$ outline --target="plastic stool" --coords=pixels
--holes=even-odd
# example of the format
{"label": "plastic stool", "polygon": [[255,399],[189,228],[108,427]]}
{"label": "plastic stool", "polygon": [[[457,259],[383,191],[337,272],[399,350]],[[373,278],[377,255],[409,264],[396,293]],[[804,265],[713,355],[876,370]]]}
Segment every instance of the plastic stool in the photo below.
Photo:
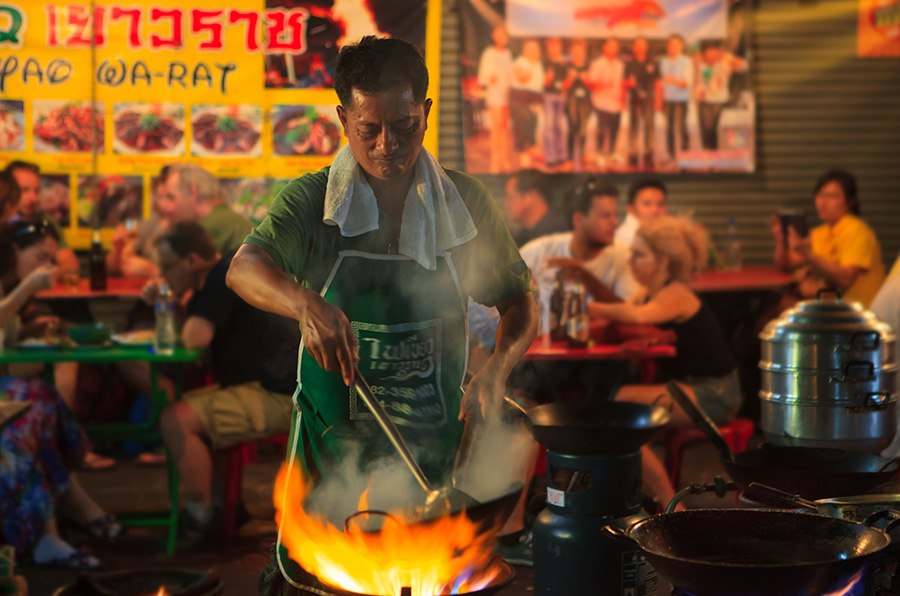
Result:
{"label": "plastic stool", "polygon": [[278,434],[260,440],[241,443],[225,449],[226,462],[223,481],[224,485],[223,504],[222,539],[225,545],[229,546],[233,543],[236,531],[236,506],[242,495],[242,474],[244,464],[256,462],[257,458],[257,445],[259,441],[270,443],[282,452],[286,451],[288,440],[288,434]]}
{"label": "plastic stool", "polygon": [[[673,429],[668,435],[666,442],[665,465],[668,476],[676,490],[679,486],[682,463],[683,450],[688,443],[700,440],[708,440],[707,435],[699,428]],[[754,424],[752,420],[744,418],[737,418],[729,424],[717,427],[722,436],[734,454],[746,451],[748,443],[754,432]]]}

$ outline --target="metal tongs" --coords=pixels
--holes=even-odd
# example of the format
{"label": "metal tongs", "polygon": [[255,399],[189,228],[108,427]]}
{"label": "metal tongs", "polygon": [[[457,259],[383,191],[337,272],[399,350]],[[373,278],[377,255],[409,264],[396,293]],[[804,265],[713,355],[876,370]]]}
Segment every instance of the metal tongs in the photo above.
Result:
{"label": "metal tongs", "polygon": [[424,518],[430,518],[457,511],[479,504],[477,500],[463,491],[450,487],[445,487],[437,489],[432,486],[406,445],[398,429],[386,413],[372,391],[369,385],[357,367],[354,371],[355,375],[354,386],[362,399],[389,440],[426,494],[425,504],[417,509],[417,514]]}

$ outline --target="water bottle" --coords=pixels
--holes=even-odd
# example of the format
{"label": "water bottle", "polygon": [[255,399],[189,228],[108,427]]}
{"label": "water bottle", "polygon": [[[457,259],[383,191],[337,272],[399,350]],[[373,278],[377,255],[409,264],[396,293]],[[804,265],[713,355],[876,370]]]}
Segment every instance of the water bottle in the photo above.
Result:
{"label": "water bottle", "polygon": [[154,348],[156,353],[168,355],[174,353],[177,341],[175,321],[175,303],[173,294],[168,284],[161,284],[154,306],[155,318],[155,333]]}
{"label": "water bottle", "polygon": [[723,250],[724,254],[724,265],[727,270],[739,270],[742,266],[742,261],[741,246],[736,223],[734,218],[729,218],[725,229]]}

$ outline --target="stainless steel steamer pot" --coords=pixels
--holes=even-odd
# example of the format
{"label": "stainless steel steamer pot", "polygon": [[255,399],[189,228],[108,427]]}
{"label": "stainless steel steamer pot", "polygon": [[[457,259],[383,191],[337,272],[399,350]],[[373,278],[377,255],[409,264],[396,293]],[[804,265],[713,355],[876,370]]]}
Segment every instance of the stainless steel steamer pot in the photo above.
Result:
{"label": "stainless steel steamer pot", "polygon": [[897,368],[894,331],[857,303],[845,302],[835,290],[824,290],[813,300],[802,301],[768,324],[760,335],[762,356],[759,364],[761,375],[761,427],[770,443],[785,445],[840,448],[878,453],[890,443],[897,429],[895,380]]}

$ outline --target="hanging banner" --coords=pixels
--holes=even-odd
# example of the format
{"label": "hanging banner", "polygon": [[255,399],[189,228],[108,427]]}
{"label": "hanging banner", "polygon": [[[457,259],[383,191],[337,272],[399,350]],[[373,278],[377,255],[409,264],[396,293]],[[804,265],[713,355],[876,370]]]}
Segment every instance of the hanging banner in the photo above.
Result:
{"label": "hanging banner", "polygon": [[467,169],[474,173],[510,173],[530,167],[552,172],[750,172],[755,170],[755,95],[750,84],[750,62],[746,12],[750,3],[743,0],[574,0],[557,4],[536,0],[461,0],[463,126]]}
{"label": "hanging banner", "polygon": [[[187,161],[199,164],[219,177],[234,207],[253,219],[261,217],[273,196],[287,180],[329,164],[344,140],[336,112],[337,98],[332,88],[335,63],[341,47],[369,34],[402,38],[414,43],[427,58],[434,99],[439,78],[440,30],[438,0],[236,0],[220,7],[197,0],[134,0],[124,3],[108,0],[53,2],[0,1],[0,167],[15,159],[37,163],[43,172],[41,199],[43,212],[58,218],[71,244],[85,246],[93,222],[109,228],[126,219],[150,214],[149,185],[164,164]],[[438,112],[432,111],[425,146],[436,152]]]}
{"label": "hanging banner", "polygon": [[859,0],[858,35],[858,47],[857,51],[859,57],[900,57],[900,0]]}

